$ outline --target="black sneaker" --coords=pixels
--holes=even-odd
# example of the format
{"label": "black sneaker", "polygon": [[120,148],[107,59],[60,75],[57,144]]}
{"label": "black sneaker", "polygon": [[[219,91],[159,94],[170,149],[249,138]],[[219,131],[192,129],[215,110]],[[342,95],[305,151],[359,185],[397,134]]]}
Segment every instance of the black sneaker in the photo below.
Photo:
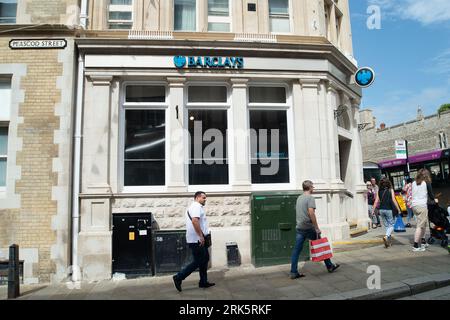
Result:
{"label": "black sneaker", "polygon": [[199,284],[199,288],[208,288],[216,285],[214,284],[216,283],[212,283],[208,282],[204,284]]}
{"label": "black sneaker", "polygon": [[339,264],[335,264],[330,268],[328,268],[328,272],[331,273],[332,273],[341,266]]}
{"label": "black sneaker", "polygon": [[182,287],[181,286],[182,280],[178,279],[176,275],[174,275],[173,278],[174,284],[177,290],[180,292],[182,291]]}
{"label": "black sneaker", "polygon": [[291,274],[290,279],[296,279],[305,277],[305,275],[300,273],[296,273],[298,274]]}

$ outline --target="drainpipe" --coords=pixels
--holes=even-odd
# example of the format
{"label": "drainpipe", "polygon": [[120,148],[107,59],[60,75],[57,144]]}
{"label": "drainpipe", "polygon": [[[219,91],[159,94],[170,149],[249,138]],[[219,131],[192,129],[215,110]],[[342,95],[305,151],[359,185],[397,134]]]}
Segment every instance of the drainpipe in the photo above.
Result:
{"label": "drainpipe", "polygon": [[80,216],[79,213],[80,212],[79,205],[81,160],[81,150],[82,128],[83,99],[84,91],[84,56],[79,53],[78,62],[77,89],[75,120],[74,146],[73,169],[73,183],[72,206],[72,281],[76,282],[80,281],[80,269],[78,263],[78,240]]}

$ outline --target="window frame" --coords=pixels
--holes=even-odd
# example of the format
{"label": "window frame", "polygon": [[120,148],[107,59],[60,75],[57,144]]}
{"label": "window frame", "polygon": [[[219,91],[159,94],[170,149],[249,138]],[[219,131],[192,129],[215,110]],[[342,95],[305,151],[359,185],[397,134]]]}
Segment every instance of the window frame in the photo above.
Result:
{"label": "window frame", "polygon": [[233,0],[228,0],[228,16],[220,16],[210,15],[209,12],[209,1],[207,1],[207,7],[208,5],[207,13],[208,17],[207,26],[207,31],[210,32],[218,32],[216,33],[226,32],[226,31],[213,31],[209,30],[209,24],[212,23],[227,23],[229,26],[229,31],[227,31],[229,33],[233,32],[232,16],[233,4],[232,6]]}
{"label": "window frame", "polygon": [[287,0],[288,2],[288,10],[287,19],[289,22],[289,31],[287,32],[276,32],[271,30],[271,18],[286,18],[286,14],[271,14],[270,11],[270,1],[268,1],[268,18],[269,32],[270,34],[281,35],[291,35],[293,32],[294,28],[293,21],[292,16],[293,18],[293,11],[292,0]]}
{"label": "window frame", "polygon": [[[0,154],[0,159],[6,161],[5,176],[5,185],[0,185],[0,193],[5,193],[7,189],[8,181],[8,158],[9,142],[6,150],[6,154]],[[4,120],[0,120],[0,128],[6,128],[7,130],[7,134],[6,138],[8,143],[9,136],[9,133],[10,121]]]}
{"label": "window frame", "polygon": [[[288,144],[289,156],[288,162],[289,166],[289,182],[285,183],[262,183],[254,184],[251,180],[251,165],[252,158],[251,139],[250,134],[248,138],[249,151],[249,167],[251,187],[251,191],[262,191],[273,190],[275,191],[295,189],[296,182],[295,179],[296,175],[295,164],[295,141],[293,105],[292,89],[290,85],[284,82],[279,83],[275,82],[249,82],[247,88],[247,127],[250,132],[251,128],[250,117],[250,111],[286,111]],[[250,103],[250,87],[283,87],[286,91],[286,103]]]}
{"label": "window frame", "polygon": [[[169,87],[166,81],[126,81],[122,83],[121,87],[119,111],[119,147],[118,184],[119,184],[118,188],[121,193],[154,193],[167,192],[168,184],[168,173],[170,169],[169,157],[170,149],[170,128],[169,113],[170,109],[169,92]],[[151,186],[147,185],[141,186],[125,186],[125,137],[126,133],[125,120],[125,115],[127,110],[164,110],[165,112],[166,125],[165,132],[165,184],[158,186]],[[128,86],[138,86],[136,85],[153,86],[164,86],[165,90],[165,102],[126,102],[126,90]]]}
{"label": "window frame", "polygon": [[[16,0],[15,2],[16,8],[15,12],[15,16],[11,17],[6,17],[0,16],[0,25],[15,24],[17,23],[17,13],[18,1]],[[3,22],[3,20],[15,20],[12,22]]]}
{"label": "window frame", "polygon": [[[115,5],[111,4],[111,0],[109,0],[109,3],[107,9],[107,29],[110,30],[131,30],[133,29],[134,21],[134,1],[132,0],[132,1],[131,5]],[[110,13],[113,12],[131,12],[131,19],[129,20],[120,20],[110,19]],[[126,28],[111,28],[112,23],[113,24],[118,25],[123,25],[131,23],[130,29]]]}
{"label": "window frame", "polygon": [[173,15],[173,31],[176,32],[199,32],[199,23],[200,19],[199,12],[199,5],[200,5],[198,0],[194,0],[195,2],[195,13],[196,19],[195,24],[195,30],[179,30],[175,29],[175,4],[176,0],[173,0],[172,6],[173,5],[172,9]]}
{"label": "window frame", "polygon": [[[184,103],[185,107],[184,120],[185,125],[184,128],[186,136],[185,139],[185,179],[188,190],[191,193],[200,190],[207,192],[219,192],[232,191],[232,184],[233,164],[231,160],[234,155],[233,144],[230,138],[230,130],[232,127],[232,115],[231,111],[232,103],[232,91],[229,83],[222,81],[213,81],[209,82],[201,81],[190,81],[185,83],[183,95],[184,95]],[[227,113],[227,128],[226,133],[227,137],[227,147],[226,162],[228,165],[228,184],[191,185],[189,182],[189,164],[190,158],[189,129],[189,110],[225,110]],[[219,86],[226,87],[227,91],[227,102],[207,102],[205,103],[189,102],[189,87],[193,86],[202,86],[206,87],[213,86]]]}

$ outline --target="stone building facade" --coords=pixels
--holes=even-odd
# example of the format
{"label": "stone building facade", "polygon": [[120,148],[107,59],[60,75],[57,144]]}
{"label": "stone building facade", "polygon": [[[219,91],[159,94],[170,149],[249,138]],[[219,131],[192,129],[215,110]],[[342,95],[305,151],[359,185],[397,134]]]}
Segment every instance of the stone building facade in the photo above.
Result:
{"label": "stone building facade", "polygon": [[[2,150],[6,150],[1,173],[2,179],[0,189],[0,260],[8,259],[8,246],[14,243],[20,246],[20,259],[24,261],[24,283],[58,281],[67,276],[67,268],[70,262],[70,244],[68,240],[70,233],[70,210],[72,126],[74,75],[74,33],[64,25],[78,1],[32,1],[18,0],[17,5],[1,13],[17,12],[14,20],[0,25],[0,63]],[[60,49],[11,49],[9,43],[12,39],[44,39],[65,38],[68,46]],[[50,23],[56,26],[40,25],[43,23]]]}
{"label": "stone building facade", "polygon": [[[279,192],[300,191],[303,180],[314,180],[318,219],[324,233],[331,239],[349,238],[350,224],[367,226],[360,137],[358,131],[361,90],[352,84],[352,77],[357,68],[353,55],[348,0],[210,1],[205,0],[129,1],[18,1],[14,25],[22,24],[34,31],[3,33],[1,75],[11,79],[11,119],[8,136],[7,193],[0,212],[0,247],[4,257],[8,244],[18,242],[24,253],[26,276],[29,282],[59,280],[68,275],[67,268],[72,264],[78,265],[85,280],[109,279],[112,275],[113,217],[118,214],[151,212],[160,230],[185,229],[184,210],[199,189],[208,193],[207,215],[214,238],[211,263],[214,268],[227,264],[225,243],[233,241],[238,244],[244,265],[252,262],[251,202],[254,192]],[[219,166],[196,173],[187,134],[191,120],[204,115],[225,133],[226,162]],[[275,129],[282,132],[282,150],[271,155],[282,163],[281,170],[271,178],[261,177],[255,169],[252,160],[262,167],[263,152],[253,153],[249,128]],[[16,37],[64,38],[68,44],[66,49],[11,51],[7,42]],[[144,158],[128,155],[157,146],[159,154],[146,153]],[[158,137],[139,142],[139,137],[155,133]],[[49,27],[39,26],[44,20],[54,25]],[[52,8],[42,13],[45,3]],[[4,64],[3,56],[12,61]],[[0,28],[12,28],[10,23]]]}
{"label": "stone building facade", "polygon": [[361,138],[364,161],[376,162],[377,163],[383,160],[391,159],[395,159],[395,140],[407,140],[410,155],[422,153],[437,150],[450,148],[450,113],[449,111],[428,116],[423,116],[422,112],[418,110],[417,118],[391,127],[387,127],[383,126],[377,127],[376,121],[370,109],[365,109],[360,112],[361,122],[370,124],[361,132]]}

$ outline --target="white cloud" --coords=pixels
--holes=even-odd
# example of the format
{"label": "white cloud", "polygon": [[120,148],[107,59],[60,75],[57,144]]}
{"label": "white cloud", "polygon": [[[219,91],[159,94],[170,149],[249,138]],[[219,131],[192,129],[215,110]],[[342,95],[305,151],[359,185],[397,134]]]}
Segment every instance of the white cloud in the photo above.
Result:
{"label": "white cloud", "polygon": [[428,25],[445,22],[450,22],[450,0],[368,0],[369,5],[380,5],[384,17],[399,18],[405,20],[412,20],[420,22],[424,25]]}

